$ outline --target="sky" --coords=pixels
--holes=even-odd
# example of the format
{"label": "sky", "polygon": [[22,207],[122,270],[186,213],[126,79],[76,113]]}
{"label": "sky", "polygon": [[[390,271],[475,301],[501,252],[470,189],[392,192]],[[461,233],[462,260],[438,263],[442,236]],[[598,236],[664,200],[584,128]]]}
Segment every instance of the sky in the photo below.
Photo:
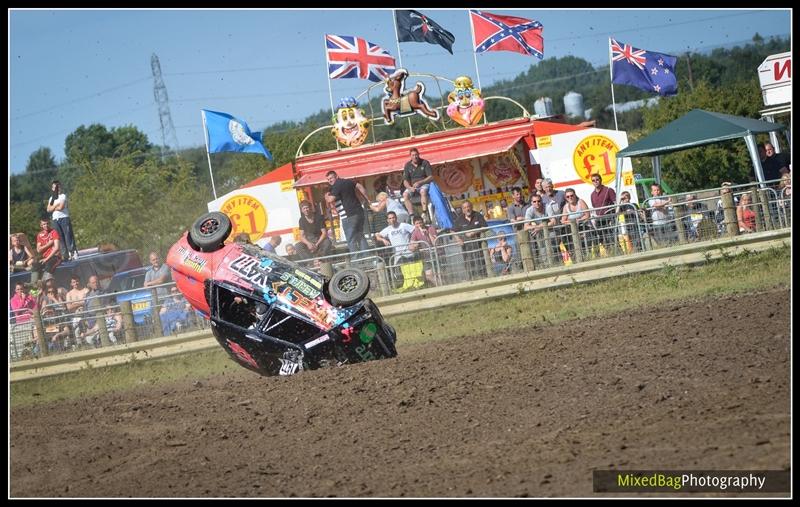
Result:
{"label": "sky", "polygon": [[[254,132],[283,121],[299,121],[330,106],[344,96],[361,94],[372,82],[356,79],[328,80],[323,38],[325,33],[360,36],[399,56],[391,9],[283,10],[94,10],[10,9],[8,56],[8,162],[10,174],[23,172],[31,152],[48,146],[59,163],[64,157],[64,138],[80,126],[100,123],[109,128],[133,125],[146,134],[153,145],[163,144],[150,60],[157,54],[180,149],[204,145],[201,108],[229,113],[245,121]],[[583,58],[596,67],[608,64],[608,36],[638,48],[679,56],[688,51],[702,52],[749,42],[756,32],[765,38],[791,34],[791,13],[788,9],[606,10],[488,9],[492,13],[539,20],[544,28],[544,59],[571,55]],[[399,43],[401,65],[411,72],[435,74],[452,80],[461,75],[470,75],[477,84],[475,65],[477,61],[481,87],[513,78],[541,60],[513,52],[489,52],[473,55],[468,10],[416,8],[455,35],[454,55],[437,45],[414,42]],[[525,105],[532,113],[534,104]]]}

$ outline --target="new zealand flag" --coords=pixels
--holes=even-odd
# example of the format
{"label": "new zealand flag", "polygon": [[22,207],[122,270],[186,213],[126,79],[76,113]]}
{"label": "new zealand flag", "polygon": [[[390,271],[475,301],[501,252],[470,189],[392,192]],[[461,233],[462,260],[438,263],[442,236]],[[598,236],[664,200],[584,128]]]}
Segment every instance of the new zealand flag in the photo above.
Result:
{"label": "new zealand flag", "polygon": [[612,56],[612,83],[630,85],[652,93],[656,93],[664,96],[677,94],[677,78],[675,69],[678,57],[635,48],[630,45],[617,42],[613,37],[610,41]]}
{"label": "new zealand flag", "polygon": [[395,10],[395,16],[399,43],[409,41],[424,42],[440,45],[453,54],[452,48],[455,38],[452,33],[444,29],[430,18],[415,10]]}

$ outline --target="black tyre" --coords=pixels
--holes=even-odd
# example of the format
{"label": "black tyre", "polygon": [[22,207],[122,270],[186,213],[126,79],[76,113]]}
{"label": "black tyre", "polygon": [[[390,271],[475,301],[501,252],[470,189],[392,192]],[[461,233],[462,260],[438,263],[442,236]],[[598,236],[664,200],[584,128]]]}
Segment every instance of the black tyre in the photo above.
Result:
{"label": "black tyre", "polygon": [[370,281],[366,273],[359,269],[353,268],[346,268],[334,274],[328,284],[328,290],[333,304],[340,306],[350,306],[364,299],[369,291]]}
{"label": "black tyre", "polygon": [[224,213],[218,212],[211,212],[200,216],[193,224],[189,232],[191,243],[197,247],[201,252],[212,252],[221,248],[232,229],[232,225],[230,220]]}

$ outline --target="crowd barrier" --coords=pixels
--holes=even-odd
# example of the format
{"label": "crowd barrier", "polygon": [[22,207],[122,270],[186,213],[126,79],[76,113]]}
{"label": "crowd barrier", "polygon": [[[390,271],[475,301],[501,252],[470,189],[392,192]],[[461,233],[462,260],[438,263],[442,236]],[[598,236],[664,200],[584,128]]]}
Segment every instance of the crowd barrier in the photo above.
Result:
{"label": "crowd barrier", "polygon": [[[576,264],[598,258],[624,256],[640,252],[756,232],[791,227],[791,192],[749,184],[649,198],[641,208],[634,206],[587,207],[585,216],[573,217],[565,214],[513,223],[492,221],[487,227],[469,231],[473,237],[466,237],[463,232],[445,232],[438,235],[432,244],[421,244],[412,251],[403,247],[389,246],[296,261],[300,265],[328,276],[345,267],[357,267],[365,271],[371,280],[370,296],[386,296],[432,287]],[[106,347],[206,328],[209,322],[191,309],[171,282],[157,287],[101,295],[87,300],[86,310],[76,313],[47,308],[10,315],[10,360],[14,361],[92,348]],[[668,200],[661,214],[653,217],[653,203],[658,199]]]}

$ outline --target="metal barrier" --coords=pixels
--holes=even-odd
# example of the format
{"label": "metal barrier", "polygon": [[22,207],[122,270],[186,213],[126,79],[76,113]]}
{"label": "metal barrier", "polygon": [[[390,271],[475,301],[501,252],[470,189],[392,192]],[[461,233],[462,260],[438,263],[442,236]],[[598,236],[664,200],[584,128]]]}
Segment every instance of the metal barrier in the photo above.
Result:
{"label": "metal barrier", "polygon": [[[83,310],[75,312],[65,312],[66,300],[38,306],[33,310],[26,309],[10,313],[9,354],[11,362],[20,360],[93,348],[106,347],[207,328],[209,323],[196,313],[177,290],[173,282],[168,284],[113,293],[93,295],[83,300]],[[171,292],[162,298],[158,296],[158,288],[168,288]]]}
{"label": "metal barrier", "polygon": [[[759,188],[757,183],[656,197],[669,200],[662,216],[652,217],[652,198],[640,209],[632,204],[623,203],[602,208],[586,208],[580,218],[566,214],[530,218],[520,222],[497,224],[464,232],[445,232],[437,236],[432,244],[421,245],[412,257],[400,256],[394,246],[374,248],[354,253],[349,252],[297,261],[298,265],[330,277],[338,270],[351,266],[363,269],[371,279],[371,295],[385,296],[432,286],[439,286],[584,262],[603,257],[630,255],[653,249],[740,235],[749,232],[739,226],[739,216],[746,215],[757,232],[791,227],[791,189]],[[39,308],[32,312],[26,309],[9,314],[9,349],[11,361],[90,348],[111,346],[209,327],[207,321],[190,308],[172,282],[156,287],[135,289],[87,298],[83,311],[69,313]],[[505,248],[511,248],[511,257],[506,261],[500,251]],[[159,296],[158,288],[170,290],[167,296]],[[749,202],[741,203],[744,194],[750,195]],[[502,236],[505,246],[499,244]]]}

